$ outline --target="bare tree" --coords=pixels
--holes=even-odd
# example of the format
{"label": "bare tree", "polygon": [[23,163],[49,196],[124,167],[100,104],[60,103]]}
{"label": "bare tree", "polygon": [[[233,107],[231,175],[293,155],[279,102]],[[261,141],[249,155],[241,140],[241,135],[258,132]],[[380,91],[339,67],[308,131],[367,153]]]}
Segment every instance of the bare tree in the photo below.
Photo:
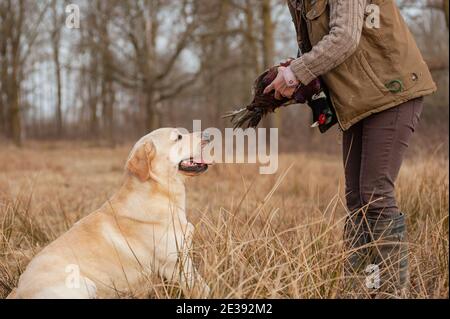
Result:
{"label": "bare tree", "polygon": [[184,1],[176,6],[174,13],[178,20],[178,26],[183,27],[181,31],[166,37],[172,40],[168,46],[168,50],[162,54],[158,53],[156,49],[157,41],[161,36],[160,31],[162,11],[171,5],[159,0],[147,0],[143,1],[129,1],[122,5],[127,7],[122,13],[133,16],[133,20],[122,16],[121,19],[116,19],[117,27],[123,30],[125,46],[132,48],[132,52],[125,55],[128,60],[121,63],[124,56],[117,58],[112,69],[112,75],[115,81],[124,87],[139,90],[145,101],[143,107],[146,131],[159,127],[160,121],[160,115],[157,107],[158,103],[171,98],[193,84],[199,73],[175,78],[174,73],[181,55],[190,43],[197,27],[197,20],[193,18],[195,14],[195,1]]}
{"label": "bare tree", "polygon": [[[271,14],[272,14],[272,0],[261,0],[261,13],[263,25],[262,28],[262,42],[263,60],[264,70],[274,65],[274,25]],[[277,113],[269,117],[265,120],[265,127],[280,127],[281,119],[279,113]]]}
{"label": "bare tree", "polygon": [[57,95],[55,109],[55,115],[56,133],[58,137],[63,137],[63,128],[62,105],[62,76],[60,56],[61,38],[61,30],[63,26],[64,16],[58,8],[57,4],[58,0],[52,0],[51,3],[52,28],[51,31],[51,40],[53,60],[55,68],[56,88]]}
{"label": "bare tree", "polygon": [[21,146],[22,142],[22,109],[20,101],[22,84],[28,59],[32,51],[40,30],[39,27],[49,6],[48,2],[43,2],[37,3],[33,1],[21,0],[15,1],[5,0],[1,2],[2,30],[2,85],[1,89],[3,94],[2,105],[8,107],[7,112],[6,129],[7,135],[11,137],[17,146]]}
{"label": "bare tree", "polygon": [[8,31],[7,24],[7,9],[6,2],[0,2],[0,66],[0,129],[3,134],[6,134],[6,130],[7,122],[6,124],[7,114],[7,98],[6,94],[7,88],[7,48],[8,44],[6,35]]}

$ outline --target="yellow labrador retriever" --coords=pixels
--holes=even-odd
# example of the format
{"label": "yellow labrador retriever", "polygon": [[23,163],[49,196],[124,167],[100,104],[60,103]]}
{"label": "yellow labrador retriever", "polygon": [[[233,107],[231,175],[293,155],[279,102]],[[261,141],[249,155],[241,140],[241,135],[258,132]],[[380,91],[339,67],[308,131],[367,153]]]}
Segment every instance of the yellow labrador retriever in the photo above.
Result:
{"label": "yellow labrador retriever", "polygon": [[161,128],[143,137],[134,146],[127,161],[125,178],[122,187],[101,208],[77,222],[72,228],[46,247],[33,258],[20,278],[17,287],[7,298],[113,298],[131,294],[138,295],[145,293],[145,278],[148,274],[156,272],[168,279],[179,283],[187,297],[207,297],[209,288],[194,267],[187,253],[190,246],[194,226],[187,221],[185,211],[185,177],[199,174],[207,170],[208,166],[201,158],[202,148],[210,141],[206,133],[183,134],[172,128]]}

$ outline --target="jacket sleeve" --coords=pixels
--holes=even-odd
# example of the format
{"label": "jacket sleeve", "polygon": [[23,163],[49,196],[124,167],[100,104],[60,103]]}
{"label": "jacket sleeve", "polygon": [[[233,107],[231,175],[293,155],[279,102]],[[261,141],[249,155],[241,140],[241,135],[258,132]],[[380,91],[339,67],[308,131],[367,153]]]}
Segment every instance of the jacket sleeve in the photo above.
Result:
{"label": "jacket sleeve", "polygon": [[364,15],[366,4],[366,0],[329,0],[330,10],[329,34],[323,37],[311,50],[295,60],[291,64],[291,69],[300,81],[305,85],[309,84],[314,78],[326,73],[343,62],[356,51],[360,41],[364,20]]}

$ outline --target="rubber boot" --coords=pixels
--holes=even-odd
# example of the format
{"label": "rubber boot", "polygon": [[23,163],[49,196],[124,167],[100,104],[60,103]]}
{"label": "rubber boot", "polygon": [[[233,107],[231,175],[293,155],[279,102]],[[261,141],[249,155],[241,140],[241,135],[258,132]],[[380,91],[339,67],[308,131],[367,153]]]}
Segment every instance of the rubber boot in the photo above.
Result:
{"label": "rubber boot", "polygon": [[408,249],[406,239],[407,232],[406,229],[405,217],[403,213],[400,213],[396,216],[388,218],[384,217],[375,218],[367,217],[370,231],[370,239],[372,243],[370,246],[371,262],[379,270],[380,278],[379,287],[376,292],[378,297],[384,297],[389,298],[394,297],[402,297],[406,292],[408,277]]}
{"label": "rubber boot", "polygon": [[349,284],[346,288],[352,293],[352,296],[365,296],[390,298],[404,296],[408,275],[408,253],[406,241],[406,228],[404,214],[399,214],[394,217],[381,217],[375,218],[367,217],[363,214],[355,214],[347,218],[344,230],[344,238],[347,255],[344,266],[344,273]]}
{"label": "rubber boot", "polygon": [[344,245],[346,252],[346,257],[344,263],[344,275],[346,279],[346,284],[344,294],[345,297],[362,297],[367,294],[367,290],[365,286],[366,276],[366,267],[371,263],[370,258],[371,256],[369,247],[370,239],[368,228],[368,223],[363,214],[354,214],[347,217],[344,228]]}

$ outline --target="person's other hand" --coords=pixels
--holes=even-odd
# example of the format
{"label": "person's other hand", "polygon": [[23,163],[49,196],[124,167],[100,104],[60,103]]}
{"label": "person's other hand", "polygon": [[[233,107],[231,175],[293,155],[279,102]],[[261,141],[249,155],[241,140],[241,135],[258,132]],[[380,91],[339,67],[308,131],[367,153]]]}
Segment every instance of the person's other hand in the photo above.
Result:
{"label": "person's other hand", "polygon": [[[290,69],[286,67],[280,66],[278,68],[278,72],[276,77],[273,82],[266,87],[263,93],[266,94],[271,92],[275,89],[274,97],[280,101],[283,97],[291,98],[295,91],[298,84],[299,84],[295,77]],[[289,81],[290,85],[286,82]]]}

